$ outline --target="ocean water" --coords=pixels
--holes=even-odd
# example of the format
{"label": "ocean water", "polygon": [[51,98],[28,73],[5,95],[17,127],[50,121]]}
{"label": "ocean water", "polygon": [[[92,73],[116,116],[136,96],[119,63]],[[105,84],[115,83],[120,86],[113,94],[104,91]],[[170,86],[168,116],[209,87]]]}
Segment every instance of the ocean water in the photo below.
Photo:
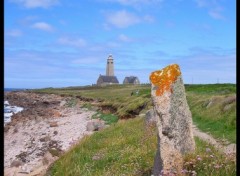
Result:
{"label": "ocean water", "polygon": [[[11,117],[12,115],[22,111],[23,109],[22,107],[14,106],[15,105],[10,105],[8,101],[4,101],[4,127],[5,125],[5,124],[11,121]],[[19,91],[23,91],[27,89],[15,88],[4,88],[4,92]]]}
{"label": "ocean water", "polygon": [[4,127],[5,125],[5,124],[10,122],[11,121],[11,117],[12,115],[22,111],[24,108],[16,106],[11,106],[8,101],[4,101]]}
{"label": "ocean water", "polygon": [[4,88],[4,92],[18,91],[23,91],[27,89],[22,88]]}

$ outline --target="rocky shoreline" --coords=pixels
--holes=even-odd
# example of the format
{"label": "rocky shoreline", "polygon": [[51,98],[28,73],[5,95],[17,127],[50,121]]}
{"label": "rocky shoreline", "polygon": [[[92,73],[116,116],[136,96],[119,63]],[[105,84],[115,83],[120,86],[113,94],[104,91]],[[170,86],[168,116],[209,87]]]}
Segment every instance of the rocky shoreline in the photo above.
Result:
{"label": "rocky shoreline", "polygon": [[95,129],[96,123],[104,125],[104,123],[100,120],[91,119],[92,115],[96,113],[96,111],[91,111],[85,108],[82,108],[83,101],[75,99],[74,106],[72,103],[72,98],[68,97],[63,97],[52,94],[41,94],[26,92],[7,92],[4,96],[4,100],[8,101],[10,105],[14,105],[25,108],[24,110],[12,116],[11,122],[5,125],[4,130],[4,175],[44,175],[49,165],[57,159],[60,155],[68,150],[76,143],[86,135],[92,134]]}

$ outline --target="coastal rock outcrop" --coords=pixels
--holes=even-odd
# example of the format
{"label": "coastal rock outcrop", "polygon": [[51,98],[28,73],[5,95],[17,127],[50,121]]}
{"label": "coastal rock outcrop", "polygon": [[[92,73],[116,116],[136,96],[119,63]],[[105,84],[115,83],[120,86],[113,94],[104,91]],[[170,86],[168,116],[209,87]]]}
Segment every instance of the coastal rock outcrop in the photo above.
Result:
{"label": "coastal rock outcrop", "polygon": [[87,124],[91,119],[91,117],[97,112],[82,108],[82,102],[77,100],[74,106],[69,106],[66,102],[71,101],[72,97],[63,97],[51,94],[40,94],[29,92],[9,92],[4,94],[4,99],[9,102],[10,105],[16,105],[24,108],[24,110],[18,113],[12,115],[10,122],[6,123],[4,130],[4,175],[24,175],[28,174],[33,175],[38,175],[45,172],[47,167],[63,153],[68,150],[86,135],[91,135],[94,131],[87,131]]}
{"label": "coastal rock outcrop", "polygon": [[193,136],[192,127],[192,116],[188,106],[185,93],[185,89],[183,83],[180,69],[177,64],[173,64],[168,66],[161,70],[156,71],[151,73],[150,77],[151,85],[151,95],[154,106],[154,110],[157,116],[156,121],[158,132],[158,149],[155,158],[153,172],[154,176],[158,176],[161,174],[170,173],[178,175],[181,175],[181,171],[183,164],[183,160],[182,155],[189,152],[193,152],[195,149],[195,144]]}

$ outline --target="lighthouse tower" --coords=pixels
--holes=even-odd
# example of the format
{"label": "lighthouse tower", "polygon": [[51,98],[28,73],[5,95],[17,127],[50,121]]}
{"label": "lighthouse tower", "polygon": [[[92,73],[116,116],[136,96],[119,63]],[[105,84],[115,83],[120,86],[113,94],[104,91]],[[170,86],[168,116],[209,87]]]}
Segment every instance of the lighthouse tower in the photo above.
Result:
{"label": "lighthouse tower", "polygon": [[107,60],[106,72],[106,76],[114,76],[114,67],[113,58],[111,54],[110,54]]}

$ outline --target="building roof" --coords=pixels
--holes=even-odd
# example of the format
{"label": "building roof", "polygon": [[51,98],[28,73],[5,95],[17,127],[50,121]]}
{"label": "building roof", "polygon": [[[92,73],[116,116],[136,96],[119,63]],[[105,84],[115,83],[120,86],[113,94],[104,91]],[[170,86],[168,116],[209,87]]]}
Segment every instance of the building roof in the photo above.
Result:
{"label": "building roof", "polygon": [[125,77],[124,81],[127,81],[129,83],[134,83],[135,80],[138,79],[138,78],[134,76],[129,76],[131,77]]}
{"label": "building roof", "polygon": [[110,83],[119,83],[119,82],[116,76],[107,76],[101,75],[100,74],[99,79],[101,78],[103,81],[103,82]]}

